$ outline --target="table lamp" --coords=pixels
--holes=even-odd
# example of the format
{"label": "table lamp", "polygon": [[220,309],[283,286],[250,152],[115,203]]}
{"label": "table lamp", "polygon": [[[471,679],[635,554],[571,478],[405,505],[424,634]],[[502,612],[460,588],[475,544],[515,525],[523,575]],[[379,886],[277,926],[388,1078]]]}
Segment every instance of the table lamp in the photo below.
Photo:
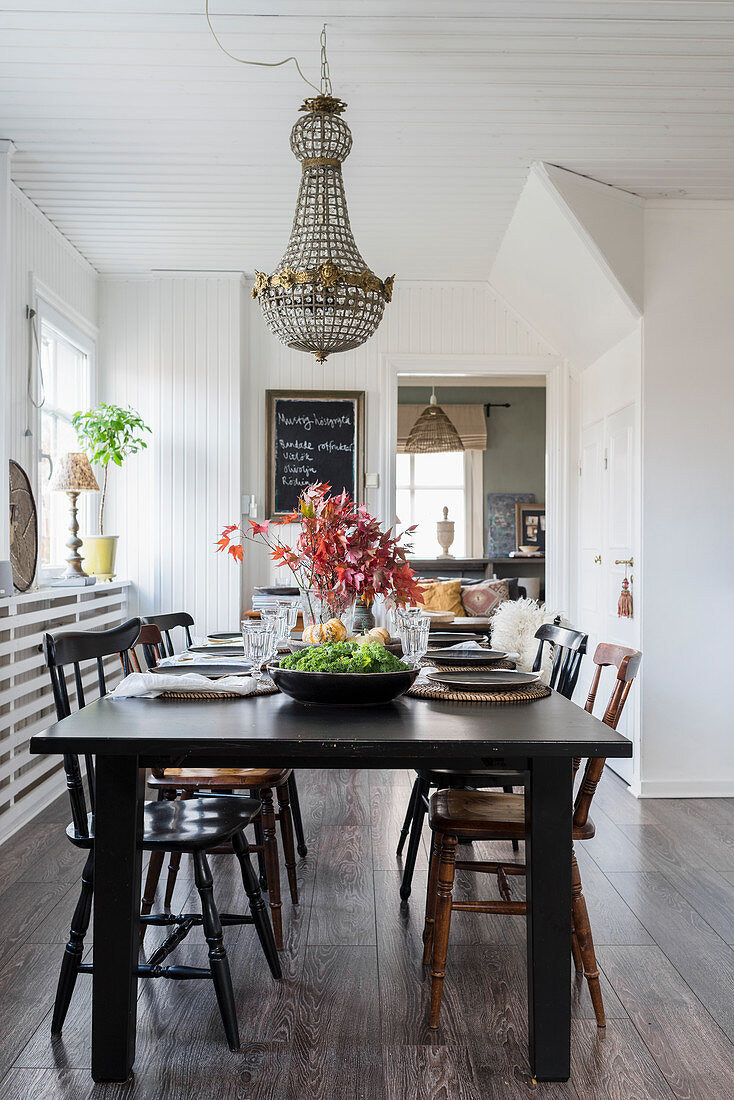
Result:
{"label": "table lamp", "polygon": [[56,461],[49,487],[51,491],[63,491],[67,493],[70,501],[70,522],[69,527],[70,537],[66,543],[69,553],[66,559],[67,569],[61,580],[68,582],[86,583],[89,578],[82,567],[82,558],[78,551],[83,542],[78,536],[77,500],[80,492],[100,490],[86,453],[71,452],[63,455]]}

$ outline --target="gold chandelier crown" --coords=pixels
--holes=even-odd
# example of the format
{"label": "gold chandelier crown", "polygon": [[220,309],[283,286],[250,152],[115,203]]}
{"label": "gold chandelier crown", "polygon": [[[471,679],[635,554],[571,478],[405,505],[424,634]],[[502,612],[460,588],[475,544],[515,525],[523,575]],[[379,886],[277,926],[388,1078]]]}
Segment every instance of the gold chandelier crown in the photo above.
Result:
{"label": "gold chandelier crown", "polygon": [[274,335],[290,348],[312,353],[323,363],[329,354],[351,350],[363,344],[375,332],[383,316],[385,303],[391,301],[394,275],[382,280],[367,267],[355,243],[349,220],[341,168],[352,147],[352,134],[342,114],[347,105],[327,92],[305,101],[290,136],[291,149],[302,165],[302,177],[290,239],[282,259],[271,276],[257,271],[252,296],[259,301],[266,321]]}

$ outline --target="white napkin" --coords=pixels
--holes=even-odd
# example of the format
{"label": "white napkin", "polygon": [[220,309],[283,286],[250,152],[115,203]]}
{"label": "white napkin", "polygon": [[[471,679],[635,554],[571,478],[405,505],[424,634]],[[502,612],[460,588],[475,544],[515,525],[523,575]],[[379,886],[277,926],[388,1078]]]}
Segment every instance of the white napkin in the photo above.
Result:
{"label": "white napkin", "polygon": [[257,683],[252,677],[238,676],[228,676],[215,680],[194,673],[182,676],[170,675],[160,675],[150,672],[131,674],[125,677],[111,693],[111,698],[122,699],[137,697],[153,698],[165,692],[202,692],[231,693],[244,696],[248,695],[256,689]]}

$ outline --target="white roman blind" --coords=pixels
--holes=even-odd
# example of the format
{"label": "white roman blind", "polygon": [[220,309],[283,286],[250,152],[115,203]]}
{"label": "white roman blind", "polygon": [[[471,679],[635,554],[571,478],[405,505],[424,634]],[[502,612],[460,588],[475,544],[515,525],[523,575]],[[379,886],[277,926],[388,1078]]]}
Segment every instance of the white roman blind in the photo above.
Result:
{"label": "white roman blind", "polygon": [[[455,427],[462,441],[465,450],[485,450],[487,446],[486,421],[483,404],[445,404],[439,403]],[[426,406],[425,404],[402,404],[398,406],[398,427],[397,452],[401,454],[406,453],[405,448],[408,436],[416,420]]]}

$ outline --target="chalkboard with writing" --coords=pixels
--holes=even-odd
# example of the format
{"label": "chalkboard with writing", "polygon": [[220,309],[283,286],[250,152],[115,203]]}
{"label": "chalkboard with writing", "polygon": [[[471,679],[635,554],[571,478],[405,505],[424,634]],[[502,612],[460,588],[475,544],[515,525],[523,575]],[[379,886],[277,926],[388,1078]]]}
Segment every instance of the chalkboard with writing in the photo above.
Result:
{"label": "chalkboard with writing", "polygon": [[267,394],[268,476],[266,511],[270,518],[291,512],[297,506],[299,497],[310,484],[327,482],[335,494],[344,489],[360,503],[363,493],[364,393],[351,391],[305,391],[293,392],[269,390]]}

